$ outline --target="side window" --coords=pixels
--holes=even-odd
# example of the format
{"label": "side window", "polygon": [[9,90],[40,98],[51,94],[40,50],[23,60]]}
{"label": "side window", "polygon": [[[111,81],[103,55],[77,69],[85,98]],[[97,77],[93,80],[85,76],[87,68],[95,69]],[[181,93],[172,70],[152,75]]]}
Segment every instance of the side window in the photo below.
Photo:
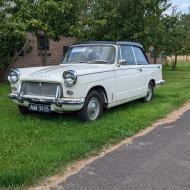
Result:
{"label": "side window", "polygon": [[148,64],[148,62],[143,52],[140,48],[136,47],[134,47],[134,51],[136,59],[138,65],[144,65]]}
{"label": "side window", "polygon": [[132,46],[120,46],[121,50],[121,53],[122,59],[126,60],[128,66],[129,65],[136,65],[136,64],[132,48]]}

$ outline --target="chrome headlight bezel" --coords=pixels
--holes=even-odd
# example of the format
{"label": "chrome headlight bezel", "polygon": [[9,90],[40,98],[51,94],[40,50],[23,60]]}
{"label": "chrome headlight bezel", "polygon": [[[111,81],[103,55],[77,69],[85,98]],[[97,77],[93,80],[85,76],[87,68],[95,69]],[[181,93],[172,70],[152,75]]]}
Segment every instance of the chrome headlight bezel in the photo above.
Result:
{"label": "chrome headlight bezel", "polygon": [[65,71],[63,74],[64,83],[66,87],[72,87],[76,84],[77,80],[77,75],[76,71],[72,70],[67,70],[69,71]]}
{"label": "chrome headlight bezel", "polygon": [[12,84],[14,84],[18,82],[20,78],[20,71],[17,69],[12,69],[9,71],[8,78],[9,82]]}

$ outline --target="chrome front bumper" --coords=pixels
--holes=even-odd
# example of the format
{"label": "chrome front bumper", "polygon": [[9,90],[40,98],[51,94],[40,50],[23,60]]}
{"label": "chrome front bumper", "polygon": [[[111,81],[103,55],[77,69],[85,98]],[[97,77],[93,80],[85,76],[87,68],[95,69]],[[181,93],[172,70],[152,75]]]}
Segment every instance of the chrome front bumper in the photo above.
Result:
{"label": "chrome front bumper", "polygon": [[67,111],[77,111],[81,109],[82,109],[83,106],[85,101],[85,98],[74,99],[68,98],[56,98],[32,96],[27,95],[17,94],[11,93],[10,95],[9,93],[9,98],[20,105],[27,107],[29,103],[44,104],[50,104],[52,107],[52,111],[58,112]]}

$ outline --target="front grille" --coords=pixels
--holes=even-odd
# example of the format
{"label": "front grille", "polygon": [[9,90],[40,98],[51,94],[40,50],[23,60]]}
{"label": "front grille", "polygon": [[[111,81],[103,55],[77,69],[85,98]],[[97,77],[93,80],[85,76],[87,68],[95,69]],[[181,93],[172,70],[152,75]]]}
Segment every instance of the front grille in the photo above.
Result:
{"label": "front grille", "polygon": [[57,87],[60,86],[61,88],[60,84],[56,83],[37,82],[23,82],[21,86],[21,92],[25,95],[33,95],[38,96],[51,97],[55,97],[56,95]]}

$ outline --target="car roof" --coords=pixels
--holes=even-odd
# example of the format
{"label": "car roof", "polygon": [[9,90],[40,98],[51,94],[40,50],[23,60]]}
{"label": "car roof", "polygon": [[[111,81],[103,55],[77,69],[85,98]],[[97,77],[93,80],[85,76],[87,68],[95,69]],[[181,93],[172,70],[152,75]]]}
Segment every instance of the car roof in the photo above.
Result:
{"label": "car roof", "polygon": [[99,44],[114,45],[126,45],[137,46],[141,48],[143,48],[143,47],[140,43],[125,41],[115,41],[117,42],[111,41],[91,41],[87,42],[84,42],[79,44],[75,44],[77,45],[81,46],[79,45],[92,44]]}

